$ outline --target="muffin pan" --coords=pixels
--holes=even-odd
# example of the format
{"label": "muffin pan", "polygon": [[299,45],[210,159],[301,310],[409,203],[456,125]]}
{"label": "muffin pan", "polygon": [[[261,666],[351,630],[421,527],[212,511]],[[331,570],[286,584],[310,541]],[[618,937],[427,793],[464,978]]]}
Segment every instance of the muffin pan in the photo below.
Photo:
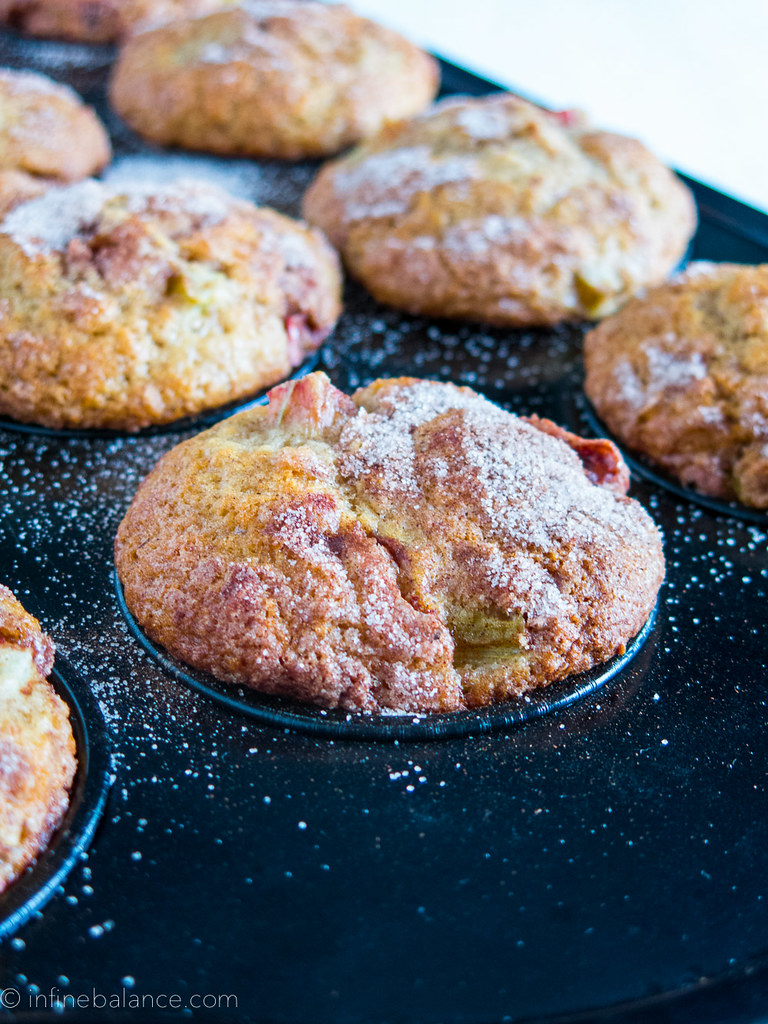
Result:
{"label": "muffin pan", "polygon": [[[740,1022],[759,1018],[768,999],[768,821],[764,759],[768,662],[764,639],[768,585],[768,535],[759,525],[703,508],[640,476],[631,490],[665,530],[668,573],[654,627],[632,661],[605,685],[554,713],[477,735],[390,742],[313,734],[255,718],[189,687],[147,654],[120,611],[111,574],[115,530],[140,480],[167,449],[191,432],[123,437],[62,437],[0,429],[0,547],[3,579],[44,621],[62,654],[89,683],[104,713],[115,752],[115,778],[103,823],[82,866],[75,868],[43,909],[0,945],[0,988],[18,991],[17,1019],[41,1019],[51,992],[85,999],[67,1020],[105,1018],[93,996],[121,999],[138,1020],[154,1021],[176,995],[178,1012],[203,1009],[215,1020],[470,1024],[519,1020]],[[349,284],[343,318],[321,353],[320,364],[343,390],[383,375],[412,374],[469,384],[513,411],[546,415],[571,429],[580,429],[581,328],[506,332],[406,316],[377,305],[360,289]],[[21,42],[9,36],[0,41],[0,63],[32,64],[84,90],[112,131],[119,171],[166,174],[183,167],[293,214],[314,168],[154,153],[125,130],[104,105],[104,50],[56,66],[51,55],[70,52],[63,44]],[[693,182],[703,219],[693,247],[697,259],[768,260],[768,218]],[[483,94],[491,85],[444,64],[445,91]]]}

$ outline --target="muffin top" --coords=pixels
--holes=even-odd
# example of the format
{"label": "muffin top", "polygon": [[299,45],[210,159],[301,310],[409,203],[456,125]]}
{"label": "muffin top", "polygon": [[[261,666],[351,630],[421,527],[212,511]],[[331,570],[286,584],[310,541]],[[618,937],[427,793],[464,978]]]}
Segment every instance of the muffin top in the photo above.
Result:
{"label": "muffin top", "polygon": [[130,33],[148,25],[178,17],[204,13],[231,5],[236,0],[0,0],[0,23],[29,35],[47,38],[57,38],[94,44],[118,42]]}
{"label": "muffin top", "polygon": [[65,812],[69,801],[69,791],[76,769],[74,740],[68,718],[68,709],[45,678],[53,666],[54,649],[50,640],[41,630],[38,621],[27,613],[8,588],[0,584],[0,894],[46,844]]}
{"label": "muffin top", "polygon": [[348,397],[317,373],[270,391],[269,404],[240,414],[171,450],[142,484],[117,533],[116,561],[127,604],[146,633],[184,661],[226,680],[317,704],[360,711],[447,711],[502,700],[612,658],[641,629],[655,602],[664,569],[659,533],[640,505],[624,495],[629,480],[619,454],[608,441],[584,441],[546,421],[521,419],[500,409],[467,388],[406,378],[378,381]]}
{"label": "muffin top", "polygon": [[610,429],[624,442],[702,493],[721,498],[736,499],[757,508],[768,508],[768,265],[755,266],[696,262],[667,283],[638,298],[587,335],[585,343],[586,392]]}
{"label": "muffin top", "polygon": [[244,0],[230,8],[204,17],[177,19],[153,30],[135,35],[121,51],[111,83],[111,99],[116,109],[140,135],[158,143],[219,152],[292,159],[332,154],[375,132],[386,119],[412,115],[433,99],[439,82],[436,62],[398,34],[356,14],[341,4],[328,5],[310,0]]}
{"label": "muffin top", "polygon": [[682,256],[697,222],[689,190],[637,140],[592,128],[578,112],[549,113],[516,96],[502,94],[476,99],[450,97],[409,121],[386,125],[376,137],[322,169],[305,197],[304,216],[324,228],[352,271],[378,299],[410,311],[513,325],[553,323],[563,319],[596,318],[614,310],[642,286],[662,280]]}
{"label": "muffin top", "polygon": [[111,159],[111,150],[107,133],[91,108],[87,107],[73,90],[43,75],[31,72],[0,69],[0,216],[19,202],[40,194],[52,184],[74,181],[99,172]]}
{"label": "muffin top", "polygon": [[116,190],[92,181],[48,193],[13,210],[0,225],[0,411],[20,419],[47,425],[132,429],[167,421],[245,396],[284,377],[331,329],[339,311],[340,277],[335,253],[320,234],[267,208],[257,208],[205,182],[183,182],[168,186]]}

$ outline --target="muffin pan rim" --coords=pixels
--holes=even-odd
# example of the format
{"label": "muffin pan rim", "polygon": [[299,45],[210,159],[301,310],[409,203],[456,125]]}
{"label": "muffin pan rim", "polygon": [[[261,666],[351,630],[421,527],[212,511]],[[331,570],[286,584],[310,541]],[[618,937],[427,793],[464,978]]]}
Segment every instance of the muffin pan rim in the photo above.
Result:
{"label": "muffin pan rim", "polygon": [[24,422],[0,415],[0,429],[12,433],[50,438],[107,440],[138,439],[181,434],[192,431],[201,432],[229,417],[264,403],[270,389],[288,382],[297,380],[322,367],[324,342],[286,377],[282,377],[268,386],[240,399],[188,416],[167,423],[151,425],[134,431],[103,428],[53,428],[33,423]]}
{"label": "muffin pan rim", "polygon": [[70,792],[70,801],[62,821],[33,862],[23,870],[0,897],[0,941],[9,937],[45,905],[81,859],[94,837],[105,808],[111,784],[111,746],[98,702],[85,681],[58,651],[49,680],[58,694],[67,704],[76,745],[77,768]]}
{"label": "muffin pan rim", "polygon": [[606,426],[588,397],[583,391],[575,395],[575,403],[578,416],[596,436],[612,441],[618,448],[629,469],[632,476],[638,476],[680,498],[697,505],[717,515],[739,519],[749,524],[768,528],[768,512],[735,502],[720,499],[704,494],[686,486],[662,470],[649,464]]}
{"label": "muffin pan rim", "polygon": [[486,734],[512,727],[523,727],[527,722],[563,709],[599,690],[631,665],[659,624],[659,599],[640,630],[627,644],[625,651],[587,671],[536,688],[517,698],[476,709],[433,713],[370,714],[330,709],[261,693],[243,686],[223,682],[182,662],[148,638],[128,608],[116,568],[112,569],[112,583],[120,613],[133,638],[168,676],[228,709],[266,726],[284,727],[321,738],[382,742],[434,741]]}

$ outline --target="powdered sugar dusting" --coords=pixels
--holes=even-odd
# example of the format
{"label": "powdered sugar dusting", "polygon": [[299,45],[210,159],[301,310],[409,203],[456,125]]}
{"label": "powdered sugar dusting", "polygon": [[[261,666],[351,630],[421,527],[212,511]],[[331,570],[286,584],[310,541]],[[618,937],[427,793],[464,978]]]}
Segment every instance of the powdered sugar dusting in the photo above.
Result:
{"label": "powdered sugar dusting", "polygon": [[262,231],[261,248],[265,253],[277,253],[283,260],[287,270],[298,270],[316,267],[316,258],[306,237],[297,231],[284,230],[286,231],[270,230],[266,224],[261,224]]}
{"label": "powdered sugar dusting", "polygon": [[493,550],[486,560],[483,568],[487,581],[495,592],[496,601],[511,615],[519,610],[520,603],[524,603],[528,625],[543,625],[555,615],[561,615],[574,608],[574,603],[561,593],[551,574],[526,551],[504,552]]}
{"label": "powdered sugar dusting", "polygon": [[634,370],[630,361],[626,359],[616,364],[613,373],[614,380],[617,386],[618,394],[623,401],[635,409],[639,409],[643,407],[646,401],[646,392],[640,379]]}
{"label": "powdered sugar dusting", "polygon": [[212,42],[205,45],[199,54],[199,60],[204,63],[219,64],[229,63],[234,57],[234,53],[233,49],[218,42]]}
{"label": "powdered sugar dusting", "polygon": [[688,264],[682,272],[676,275],[674,279],[675,283],[682,283],[699,280],[706,277],[710,277],[716,275],[719,269],[719,265],[710,261],[698,260]]}
{"label": "powdered sugar dusting", "polygon": [[470,257],[481,256],[497,246],[507,245],[523,238],[530,229],[529,223],[523,217],[504,217],[492,214],[479,221],[462,221],[450,227],[445,233],[442,245],[456,255]]}
{"label": "powdered sugar dusting", "polygon": [[[421,529],[441,495],[462,486],[467,518],[481,529],[485,542],[495,546],[491,554],[477,554],[477,572],[485,575],[491,587],[508,591],[507,597],[497,595],[494,601],[508,613],[523,607],[531,625],[563,614],[571,599],[562,594],[551,572],[552,559],[578,557],[578,553],[620,548],[639,539],[643,544],[654,528],[639,505],[620,500],[610,490],[591,484],[577,455],[565,444],[471,392],[461,391],[452,386],[423,381],[390,390],[373,411],[362,410],[341,432],[339,468],[343,479],[357,481],[365,495],[371,487],[366,481],[375,480],[374,492],[383,494],[387,509],[419,509]],[[454,451],[449,465],[442,454],[416,447],[414,438],[420,428],[453,409],[461,411],[461,427],[450,437]],[[431,491],[429,481],[437,481],[436,489]],[[437,508],[435,523],[442,516]]]}
{"label": "powdered sugar dusting", "polygon": [[324,5],[308,0],[241,0],[238,6],[242,7],[248,14],[258,19],[274,17],[288,17],[298,14],[303,14]]}
{"label": "powdered sugar dusting", "polygon": [[[419,427],[452,409],[471,409],[479,404],[487,407],[488,415],[502,418],[508,415],[479,396],[456,388],[425,381],[421,381],[399,389],[376,411],[369,413],[364,409],[344,427],[340,441],[344,454],[341,465],[343,474],[358,477],[385,467],[387,484],[394,490],[406,489],[421,495],[421,487],[416,477],[413,432]],[[441,459],[438,471],[445,475],[448,466]]]}
{"label": "powdered sugar dusting", "polygon": [[700,352],[693,352],[681,355],[677,353],[652,347],[644,348],[649,373],[648,386],[653,392],[657,392],[678,387],[684,387],[692,381],[704,379],[708,374],[707,365]]}
{"label": "powdered sugar dusting", "polygon": [[7,235],[31,257],[47,252],[64,250],[70,242],[98,219],[104,203],[104,187],[98,182],[86,181],[67,188],[53,188],[40,197],[18,206],[9,213],[0,225],[0,233]]}
{"label": "powdered sugar dusting", "polygon": [[459,106],[455,119],[457,124],[474,139],[481,141],[503,139],[509,134],[509,120],[507,114],[498,104],[492,105],[489,100],[484,103],[469,103],[465,106]]}
{"label": "powdered sugar dusting", "polygon": [[436,160],[427,146],[421,145],[373,153],[350,167],[341,169],[334,175],[334,190],[344,202],[344,214],[347,219],[354,220],[370,217],[394,216],[406,212],[413,197],[418,193],[428,191],[447,183],[464,181],[478,174],[478,164],[472,156],[452,156]]}
{"label": "powdered sugar dusting", "polygon": [[[624,360],[616,364],[613,373],[620,398],[633,409],[638,410],[657,401],[661,394],[686,387],[695,381],[705,379],[708,374],[707,364],[699,352],[683,354],[649,345],[644,348],[646,363],[645,381],[638,374],[629,360]],[[711,417],[714,413],[703,413],[702,419],[707,416]]]}
{"label": "powdered sugar dusting", "polygon": [[115,192],[144,188],[148,190],[172,184],[185,179],[205,180],[240,198],[257,199],[255,193],[262,177],[261,167],[252,161],[241,159],[222,160],[204,155],[188,153],[181,155],[163,153],[160,160],[156,154],[133,154],[125,156],[107,168],[103,175],[103,181]]}
{"label": "powdered sugar dusting", "polygon": [[164,210],[173,213],[185,213],[198,219],[207,227],[223,220],[231,209],[232,199],[226,192],[206,182],[180,181],[167,185],[140,183],[123,190],[112,189],[100,182],[88,180],[63,188],[52,188],[42,196],[22,204],[13,209],[0,224],[0,233],[7,235],[31,257],[46,253],[64,250],[73,239],[93,229],[108,202],[120,198],[127,213],[140,214]]}
{"label": "powdered sugar dusting", "polygon": [[134,186],[127,190],[111,194],[109,198],[118,197],[124,199],[126,208],[132,213],[141,213],[161,209],[174,214],[186,214],[202,221],[204,226],[211,226],[224,220],[232,210],[232,198],[223,190],[208,182],[185,179],[160,186],[156,185]]}
{"label": "powdered sugar dusting", "polygon": [[207,42],[197,54],[197,59],[202,63],[214,65],[225,65],[240,61],[248,61],[266,56],[273,68],[280,67],[290,71],[291,66],[285,55],[288,48],[284,39],[265,29],[260,24],[246,23],[239,37],[233,42],[225,44],[217,40]]}
{"label": "powdered sugar dusting", "polygon": [[28,94],[53,96],[80,104],[80,98],[70,87],[57,82],[47,76],[31,71],[0,69],[0,87],[5,92],[22,97]]}

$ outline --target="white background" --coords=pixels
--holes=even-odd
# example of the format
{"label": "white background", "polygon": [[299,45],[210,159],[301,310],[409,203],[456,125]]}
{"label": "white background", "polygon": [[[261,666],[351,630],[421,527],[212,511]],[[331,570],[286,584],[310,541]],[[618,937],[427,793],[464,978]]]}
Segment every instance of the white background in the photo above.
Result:
{"label": "white background", "polygon": [[558,108],[581,107],[597,125],[636,135],[670,164],[753,205],[768,210],[768,0],[503,0],[351,0],[355,9],[403,32],[415,41],[464,66]]}

